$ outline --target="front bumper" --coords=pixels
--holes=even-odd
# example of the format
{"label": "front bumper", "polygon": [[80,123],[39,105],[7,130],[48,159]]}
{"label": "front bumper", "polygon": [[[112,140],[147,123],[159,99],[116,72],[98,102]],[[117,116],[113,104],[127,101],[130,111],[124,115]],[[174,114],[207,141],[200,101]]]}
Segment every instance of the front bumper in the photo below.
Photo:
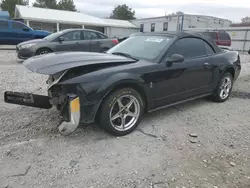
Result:
{"label": "front bumper", "polygon": [[27,59],[34,56],[35,55],[35,51],[30,48],[19,49],[18,45],[16,48],[17,55],[19,59]]}
{"label": "front bumper", "polygon": [[6,91],[4,94],[4,101],[7,103],[22,105],[33,107],[41,108],[46,109],[50,109],[52,106],[49,101],[51,98],[47,96],[37,95],[28,93],[14,92],[10,91]]}
{"label": "front bumper", "polygon": [[59,97],[55,98],[47,97],[49,96],[38,95],[27,93],[16,92],[6,91],[4,94],[4,99],[6,103],[16,104],[21,105],[40,108],[46,109],[50,109],[54,105],[65,105],[66,103],[66,108],[64,108],[64,110],[63,115],[66,116],[66,121],[64,121],[59,125],[58,129],[60,133],[64,135],[68,135],[74,132],[78,127],[80,123],[81,118],[80,105],[80,101],[79,97],[76,96],[72,97],[68,97],[63,95]]}

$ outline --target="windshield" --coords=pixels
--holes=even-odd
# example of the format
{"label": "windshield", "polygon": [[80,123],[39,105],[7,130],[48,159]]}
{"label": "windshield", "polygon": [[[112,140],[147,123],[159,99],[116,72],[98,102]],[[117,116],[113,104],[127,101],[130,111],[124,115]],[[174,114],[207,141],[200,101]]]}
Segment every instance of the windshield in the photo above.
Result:
{"label": "windshield", "polygon": [[165,48],[169,45],[172,38],[171,37],[155,36],[131,36],[126,40],[115,46],[106,52],[109,54],[116,53],[118,53],[116,52],[129,54],[129,55],[138,59],[143,59],[152,61],[156,59]]}
{"label": "windshield", "polygon": [[60,36],[65,32],[61,31],[56,33],[51,34],[44,38],[44,40],[52,41],[53,40]]}

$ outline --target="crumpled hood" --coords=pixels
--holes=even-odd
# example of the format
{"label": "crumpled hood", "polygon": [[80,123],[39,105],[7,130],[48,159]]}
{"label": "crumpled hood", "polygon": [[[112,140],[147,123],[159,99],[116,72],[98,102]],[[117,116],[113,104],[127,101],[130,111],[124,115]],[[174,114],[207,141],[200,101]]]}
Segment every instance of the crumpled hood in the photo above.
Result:
{"label": "crumpled hood", "polygon": [[46,55],[36,56],[30,58],[23,63],[24,66],[31,71],[34,72],[41,74],[49,75],[53,75],[59,72],[73,68],[82,66],[95,64],[112,63],[122,63],[135,62],[135,60],[121,56],[109,54],[102,53],[82,52],[61,52],[57,53],[51,53]]}

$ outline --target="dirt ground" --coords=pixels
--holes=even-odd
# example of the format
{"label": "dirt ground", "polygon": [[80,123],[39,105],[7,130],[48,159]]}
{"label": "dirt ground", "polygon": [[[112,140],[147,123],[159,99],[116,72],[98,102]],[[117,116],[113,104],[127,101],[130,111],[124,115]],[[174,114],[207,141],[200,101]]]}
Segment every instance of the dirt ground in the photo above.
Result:
{"label": "dirt ground", "polygon": [[[242,72],[236,83],[231,97],[227,102],[219,104],[203,99],[190,102],[146,115],[137,129],[133,133],[123,137],[114,137],[106,133],[95,125],[80,128],[73,134],[67,137],[61,136],[57,131],[57,127],[60,122],[56,109],[44,110],[7,104],[4,103],[3,94],[5,90],[24,91],[39,93],[46,93],[46,86],[45,81],[47,77],[28,72],[17,59],[14,51],[0,51],[0,90],[1,94],[0,105],[0,188],[46,188],[50,187],[57,188],[95,188],[99,187],[118,188],[194,188],[250,188],[250,55],[241,55],[242,63]],[[198,137],[192,137],[188,134]]]}

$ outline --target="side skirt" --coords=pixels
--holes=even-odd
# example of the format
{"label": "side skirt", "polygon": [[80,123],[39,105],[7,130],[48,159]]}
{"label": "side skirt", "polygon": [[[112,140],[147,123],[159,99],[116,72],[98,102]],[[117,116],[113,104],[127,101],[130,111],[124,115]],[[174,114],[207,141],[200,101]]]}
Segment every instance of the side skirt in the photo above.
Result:
{"label": "side skirt", "polygon": [[152,112],[163,109],[174,106],[180,104],[190,101],[195,100],[197,99],[206,97],[211,95],[211,93],[207,94],[205,94],[191,98],[180,101],[166,105],[159,107],[153,109],[148,111],[149,113]]}

